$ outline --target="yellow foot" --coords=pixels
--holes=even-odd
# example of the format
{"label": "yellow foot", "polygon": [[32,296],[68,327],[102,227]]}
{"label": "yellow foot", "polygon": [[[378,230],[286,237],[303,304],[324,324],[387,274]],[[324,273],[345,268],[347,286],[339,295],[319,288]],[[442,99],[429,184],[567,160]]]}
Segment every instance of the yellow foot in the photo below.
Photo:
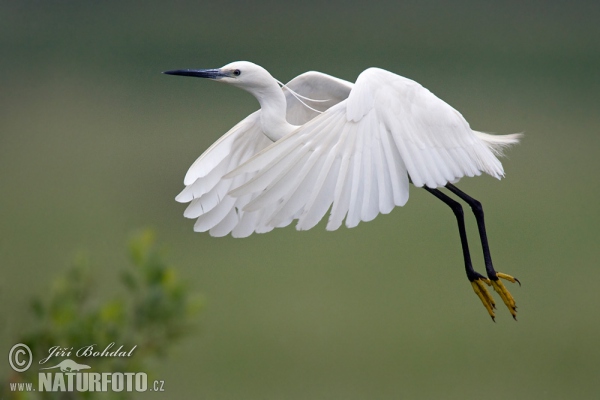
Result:
{"label": "yellow foot", "polygon": [[494,311],[495,307],[495,303],[490,293],[484,284],[491,286],[493,282],[486,278],[481,277],[470,282],[474,291],[481,301],[491,317],[495,322],[495,315]]}
{"label": "yellow foot", "polygon": [[[516,320],[516,314],[517,314],[515,301],[513,297],[510,293],[506,288],[500,279],[495,280],[491,280],[491,284],[496,292],[499,294],[505,304],[508,308],[514,319]],[[507,280],[513,283],[520,283],[517,279],[509,275],[502,273],[497,273],[497,277],[503,279]]]}

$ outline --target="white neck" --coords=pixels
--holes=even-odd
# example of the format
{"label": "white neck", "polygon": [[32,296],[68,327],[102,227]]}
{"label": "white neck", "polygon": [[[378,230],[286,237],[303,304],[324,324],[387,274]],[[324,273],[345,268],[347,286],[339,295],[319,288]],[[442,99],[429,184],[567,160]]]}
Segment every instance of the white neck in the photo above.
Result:
{"label": "white neck", "polygon": [[286,119],[286,110],[287,106],[285,96],[275,80],[273,79],[272,84],[250,92],[256,97],[260,104],[261,108],[260,116],[262,129],[265,135],[272,141],[276,141],[287,135],[298,127],[288,123]]}

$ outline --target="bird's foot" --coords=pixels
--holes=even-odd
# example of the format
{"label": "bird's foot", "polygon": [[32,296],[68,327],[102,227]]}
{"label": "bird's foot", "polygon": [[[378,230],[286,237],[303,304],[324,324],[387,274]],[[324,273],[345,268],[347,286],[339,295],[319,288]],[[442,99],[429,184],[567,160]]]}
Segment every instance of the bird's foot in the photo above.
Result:
{"label": "bird's foot", "polygon": [[492,280],[483,277],[478,274],[479,276],[470,282],[475,293],[479,298],[488,312],[494,322],[495,320],[495,303],[493,299],[491,294],[485,285],[492,286]]}
{"label": "bird's foot", "polygon": [[[500,279],[491,279],[491,284],[494,289],[500,296],[512,315],[516,321],[517,307],[514,299],[510,292],[506,288]],[[497,278],[500,278],[508,281],[512,283],[520,283],[518,279],[517,279],[512,276],[502,273],[496,273]]]}

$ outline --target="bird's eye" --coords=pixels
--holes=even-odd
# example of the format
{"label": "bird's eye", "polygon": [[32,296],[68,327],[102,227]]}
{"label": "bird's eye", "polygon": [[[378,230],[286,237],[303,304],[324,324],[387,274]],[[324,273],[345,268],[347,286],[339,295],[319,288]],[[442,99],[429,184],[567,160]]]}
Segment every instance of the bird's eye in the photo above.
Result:
{"label": "bird's eye", "polygon": [[233,75],[237,76],[241,75],[241,71],[239,69],[235,69],[233,72]]}

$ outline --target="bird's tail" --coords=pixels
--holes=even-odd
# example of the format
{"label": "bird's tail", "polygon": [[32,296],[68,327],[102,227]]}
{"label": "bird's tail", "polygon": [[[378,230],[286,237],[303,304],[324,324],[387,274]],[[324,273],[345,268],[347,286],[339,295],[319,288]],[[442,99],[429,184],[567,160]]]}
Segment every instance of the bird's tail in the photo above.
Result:
{"label": "bird's tail", "polygon": [[493,135],[481,132],[475,131],[474,132],[478,138],[485,142],[485,143],[492,151],[496,156],[502,156],[505,149],[510,146],[518,143],[520,139],[523,135],[522,133],[511,134],[505,135]]}

